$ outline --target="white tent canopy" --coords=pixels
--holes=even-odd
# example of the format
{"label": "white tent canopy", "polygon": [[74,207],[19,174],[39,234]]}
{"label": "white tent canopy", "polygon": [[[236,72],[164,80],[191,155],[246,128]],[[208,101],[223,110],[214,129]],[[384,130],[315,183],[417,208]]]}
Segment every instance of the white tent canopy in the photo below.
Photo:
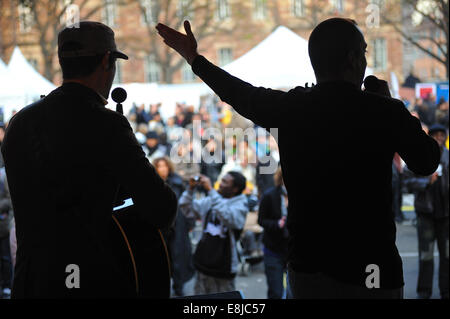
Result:
{"label": "white tent canopy", "polygon": [[[303,86],[307,83],[316,83],[316,79],[314,73],[310,60],[308,52],[308,41],[304,39],[289,29],[283,26],[279,26],[275,31],[244,55],[223,67],[228,72],[235,76],[256,86],[260,86],[272,88],[292,88],[298,86]],[[373,73],[369,67],[366,71],[366,76]]]}
{"label": "white tent canopy", "polygon": [[20,77],[24,87],[30,92],[29,94],[40,96],[41,95],[46,95],[56,88],[54,84],[41,75],[33,66],[31,66],[23,55],[18,47],[15,47],[8,66],[10,72],[16,74]]}
{"label": "white tent canopy", "polygon": [[0,60],[0,115],[4,115],[3,116],[2,120],[5,121],[9,120],[13,109],[18,109],[24,106],[25,101],[24,99],[25,91],[20,81],[16,75],[11,72],[4,62]]}
{"label": "white tent canopy", "polygon": [[308,42],[289,29],[283,26],[279,26],[275,31],[245,54],[232,62],[223,67],[226,71],[239,78],[253,85],[274,88],[288,88],[300,85],[304,86],[306,82],[315,83],[315,76],[308,55]]}
{"label": "white tent canopy", "polygon": [[8,121],[10,119],[13,110],[20,110],[25,106],[39,99],[41,95],[46,95],[56,88],[56,86],[45,78],[30,65],[17,46],[14,50],[9,63],[7,67],[0,66],[0,105],[3,109],[4,117],[4,121]]}

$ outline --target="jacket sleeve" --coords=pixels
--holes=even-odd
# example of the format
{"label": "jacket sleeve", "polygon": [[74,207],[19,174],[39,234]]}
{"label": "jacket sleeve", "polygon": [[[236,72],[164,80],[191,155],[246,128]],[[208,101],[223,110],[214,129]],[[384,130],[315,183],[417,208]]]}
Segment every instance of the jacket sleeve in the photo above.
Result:
{"label": "jacket sleeve", "polygon": [[419,120],[410,114],[401,102],[394,104],[394,118],[398,120],[394,129],[395,149],[407,165],[410,170],[419,175],[425,176],[430,175],[437,169],[440,161],[440,150],[437,142],[423,131]]}
{"label": "jacket sleeve", "polygon": [[112,121],[112,130],[111,135],[112,141],[111,152],[107,167],[111,170],[111,174],[116,177],[119,184],[131,195],[134,204],[141,213],[143,218],[153,225],[158,228],[166,228],[171,226],[174,222],[177,210],[177,202],[175,193],[170,188],[159,176],[154,168],[147,159],[130,126],[127,119],[123,116],[119,114],[111,113]]}
{"label": "jacket sleeve", "polygon": [[209,196],[211,199],[211,208],[216,211],[218,217],[226,227],[237,230],[240,230],[244,228],[247,214],[248,212],[248,208],[246,204],[246,199],[239,195],[238,197],[234,197],[230,199],[225,199],[220,196],[214,189],[209,192],[208,198]]}
{"label": "jacket sleeve", "polygon": [[280,230],[278,222],[278,220],[271,218],[272,200],[271,201],[272,197],[270,194],[271,193],[267,193],[262,197],[261,202],[259,207],[258,220],[258,224],[262,227],[267,231],[273,231]]}
{"label": "jacket sleeve", "polygon": [[241,115],[258,125],[265,128],[277,127],[278,123],[277,118],[281,101],[286,98],[286,92],[259,87],[254,86],[233,76],[210,62],[204,56],[198,55],[192,64],[192,70],[197,75],[225,102],[229,104]]}
{"label": "jacket sleeve", "polygon": [[429,177],[421,176],[418,175],[414,173],[406,167],[405,166],[403,173],[403,185],[406,186],[407,190],[411,192],[420,192],[425,190],[428,186],[430,181]]}
{"label": "jacket sleeve", "polygon": [[191,218],[203,219],[205,217],[211,206],[210,199],[209,197],[206,197],[198,199],[193,199],[193,190],[185,190],[182,194],[179,200],[179,204],[180,210],[186,217]]}

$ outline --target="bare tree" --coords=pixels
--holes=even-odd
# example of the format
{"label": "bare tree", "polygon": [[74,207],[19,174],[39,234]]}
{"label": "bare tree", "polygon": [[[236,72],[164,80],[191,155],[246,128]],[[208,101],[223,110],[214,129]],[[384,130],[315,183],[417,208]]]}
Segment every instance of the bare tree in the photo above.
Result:
{"label": "bare tree", "polygon": [[232,6],[227,2],[223,2],[218,5],[219,1],[191,0],[130,0],[130,3],[137,3],[142,13],[142,18],[146,28],[149,40],[145,43],[142,43],[142,48],[148,55],[153,57],[154,60],[161,69],[161,77],[159,82],[168,83],[172,83],[174,79],[174,75],[186,62],[166,46],[161,45],[161,40],[156,32],[155,26],[159,21],[177,29],[182,28],[184,19],[190,19],[194,31],[199,44],[203,40],[213,35],[217,36],[222,33],[231,33],[237,28],[238,20],[234,19],[227,19],[231,14]]}
{"label": "bare tree", "polygon": [[32,23],[29,32],[36,36],[30,37],[25,37],[25,41],[19,41],[14,45],[38,45],[40,49],[43,58],[44,76],[51,81],[54,79],[55,75],[59,72],[59,68],[55,67],[54,61],[57,51],[57,38],[58,34],[65,26],[65,16],[67,8],[75,3],[79,12],[81,20],[89,18],[105,6],[105,1],[97,1],[97,4],[88,8],[86,5],[90,0],[82,0],[78,1],[70,0],[65,1],[47,0],[34,1],[32,0],[12,0],[16,7],[21,6],[28,9]]}
{"label": "bare tree", "polygon": [[[381,21],[392,26],[405,40],[433,59],[444,65],[446,69],[446,77],[449,78],[449,58],[448,54],[449,40],[449,7],[448,0],[395,0],[401,1],[402,9],[402,14],[397,16],[390,14],[389,7],[381,11]],[[392,1],[391,5],[396,2]]]}

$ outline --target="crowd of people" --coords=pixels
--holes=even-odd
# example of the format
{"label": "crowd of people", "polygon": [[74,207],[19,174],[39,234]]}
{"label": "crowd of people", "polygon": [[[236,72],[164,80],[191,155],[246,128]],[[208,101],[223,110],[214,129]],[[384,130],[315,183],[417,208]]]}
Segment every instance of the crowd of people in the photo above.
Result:
{"label": "crowd of people", "polygon": [[[134,105],[127,116],[147,157],[161,177],[174,189],[179,201],[179,213],[174,227],[167,236],[171,253],[173,268],[172,285],[174,296],[184,296],[183,285],[197,273],[195,288],[195,294],[204,294],[229,291],[234,290],[234,278],[237,273],[238,261],[244,253],[262,256],[261,237],[247,230],[243,236],[243,250],[238,252],[236,244],[244,230],[247,213],[257,211],[260,200],[266,191],[276,187],[274,176],[277,171],[263,172],[258,168],[268,163],[260,159],[270,157],[277,168],[279,161],[278,149],[275,139],[267,133],[265,129],[259,128],[233,111],[228,105],[207,96],[196,111],[193,106],[177,103],[173,116],[163,120],[159,112],[161,104],[141,105]],[[211,259],[215,252],[221,252],[225,243],[214,241],[214,237],[202,238],[194,249],[189,234],[193,229],[196,222],[200,220],[207,234],[209,229],[216,229],[227,243],[230,254],[223,260],[221,254],[214,263]],[[202,150],[200,160],[192,160],[195,146]],[[243,129],[228,137],[225,133],[226,128]],[[207,135],[210,128],[216,129],[216,136]],[[211,156],[215,155],[215,161],[208,161],[204,153]],[[255,135],[245,135],[246,129],[252,129]],[[224,269],[215,270],[215,265],[223,265]],[[227,235],[232,237],[231,247],[228,243]],[[220,217],[208,213],[213,209]],[[214,244],[204,244],[213,238]],[[186,159],[177,162],[177,158]],[[281,175],[278,169],[278,180]],[[198,138],[192,138],[196,133]]]}
{"label": "crowd of people", "polygon": [[[172,145],[176,144],[183,131],[192,136],[193,120],[202,122],[199,134],[202,138],[206,128],[213,127],[221,130],[238,125],[243,128],[250,127],[254,124],[244,119],[223,102],[205,99],[196,112],[193,106],[176,104],[174,115],[163,121],[158,110],[161,104],[143,105],[133,107],[128,117],[148,157],[154,164],[164,162],[171,179],[175,179],[181,190],[189,189],[190,180],[198,175],[208,179],[218,189],[221,178],[231,171],[240,172],[246,179],[246,186],[242,192],[248,196],[251,209],[259,212],[258,224],[264,228],[264,236],[256,239],[262,241],[268,289],[267,298],[280,298],[286,294],[283,278],[286,271],[287,239],[288,235],[285,226],[288,205],[286,189],[284,188],[280,168],[273,174],[261,174],[259,156],[269,154],[279,161],[277,145],[273,137],[259,144],[257,139],[253,145],[244,139],[237,145],[234,137],[233,151],[227,154],[225,150],[225,142],[219,143],[214,139],[202,139],[204,147],[212,153],[221,148],[222,160],[218,162],[208,163],[204,161],[197,163],[190,162],[173,164],[170,159]],[[416,197],[416,210],[421,267],[419,274],[418,295],[422,298],[430,297],[433,264],[431,243],[436,238],[439,244],[440,258],[440,289],[443,296],[448,295],[448,266],[448,258],[445,254],[445,238],[448,238],[448,208],[443,204],[448,202],[448,143],[448,105],[448,101],[442,100],[434,104],[432,96],[422,99],[418,98],[412,104],[404,103],[411,114],[419,118],[425,131],[437,140],[444,151],[439,172],[427,177],[414,175],[396,153],[393,163],[393,203],[392,207],[396,222],[401,223],[405,220],[402,210],[402,194],[413,193]],[[195,271],[191,261],[192,256],[187,254],[181,272],[191,274],[185,277],[184,283],[193,276]],[[182,222],[190,226],[182,228],[190,232],[194,224],[194,217],[201,219],[200,215],[192,213],[179,218],[190,216],[191,220]],[[183,283],[174,281],[174,290],[176,295],[183,295]],[[255,238],[242,242],[254,248],[262,246],[254,244]],[[423,195],[424,191],[442,194],[442,200],[434,195]],[[429,201],[425,204],[431,207],[424,215],[423,204],[424,198]],[[183,152],[193,152],[192,140]],[[211,292],[210,288],[201,290],[196,285],[196,292]],[[424,233],[430,233],[430,227],[433,236],[424,238]],[[216,291],[225,291],[226,289],[216,285]],[[435,221],[435,225],[426,222],[431,218]],[[186,245],[187,240],[181,240],[179,245]],[[207,197],[207,192],[200,192],[202,197]],[[189,244],[190,249],[181,249],[185,252],[193,250]],[[423,180],[422,184],[416,182],[418,178]],[[177,250],[177,246],[172,246],[173,251]],[[186,231],[183,236],[188,239]],[[432,188],[426,186],[433,183]]]}
{"label": "crowd of people", "polygon": [[[259,212],[258,223],[264,230],[262,238],[250,232],[245,233],[244,247],[247,242],[258,254],[262,247],[268,289],[267,298],[281,298],[287,295],[283,277],[286,271],[287,237],[286,221],[288,202],[280,168],[271,174],[261,173],[261,156],[271,156],[278,166],[279,160],[276,140],[265,131],[239,115],[228,105],[214,98],[203,98],[197,110],[192,106],[181,103],[176,104],[173,116],[163,119],[159,111],[161,104],[133,105],[127,117],[147,157],[158,173],[170,186],[177,196],[180,207],[174,227],[167,234],[172,260],[172,289],[174,296],[184,296],[183,285],[198,273],[194,292],[198,294],[233,290],[238,261],[242,252],[232,248],[229,258],[234,261],[227,274],[218,275],[203,268],[193,246],[191,233],[197,221],[202,221],[202,227],[216,223],[207,213],[211,210],[212,197],[228,203],[221,205],[233,215],[240,214],[239,222],[224,224],[234,230],[232,243],[235,247],[243,231],[247,212],[254,211]],[[419,176],[411,172],[397,154],[393,160],[393,209],[397,223],[405,220],[401,209],[402,193],[414,193],[420,256],[418,291],[419,297],[430,298],[432,289],[431,285],[433,274],[433,242],[437,239],[440,256],[440,270],[439,281],[441,293],[448,296],[448,258],[445,254],[445,239],[448,235],[448,151],[445,144],[448,139],[448,102],[444,100],[434,103],[429,97],[405,106],[412,114],[420,119],[423,129],[438,140],[444,151],[439,171],[429,177]],[[0,220],[1,284],[3,298],[10,296],[14,262],[14,225],[12,208],[8,193],[5,170],[3,166],[0,172]],[[207,129],[212,127],[223,132],[227,128],[254,128],[257,133],[256,139],[249,139],[245,136],[231,136],[229,141],[215,137],[206,137]],[[205,161],[202,156],[198,163],[192,160],[173,162],[170,155],[192,155],[196,143],[206,152],[219,154],[219,161]],[[221,182],[226,184],[228,178],[232,189],[236,180],[240,180],[241,185],[239,190],[224,197]],[[230,209],[229,198],[233,198],[242,204],[241,209]],[[0,128],[0,143],[6,126],[2,124]],[[199,140],[193,139],[194,129],[198,130]],[[209,279],[205,273],[217,276],[216,280]],[[231,149],[224,148],[227,142],[231,143]],[[211,194],[211,190],[219,191]]]}
{"label": "crowd of people", "polygon": [[441,298],[449,299],[449,262],[448,249],[449,227],[449,174],[448,131],[449,103],[442,98],[436,104],[434,96],[429,95],[424,98],[418,98],[408,107],[412,114],[419,118],[425,131],[435,139],[441,149],[441,159],[437,170],[431,176],[421,176],[412,172],[406,165],[398,165],[398,159],[393,168],[393,190],[394,198],[393,205],[397,221],[401,222],[405,219],[399,207],[402,193],[414,193],[415,222],[417,229],[419,257],[419,270],[417,286],[417,293],[419,298],[427,299],[431,297],[433,289],[434,261],[434,244],[437,243],[439,255],[439,267],[438,282]]}

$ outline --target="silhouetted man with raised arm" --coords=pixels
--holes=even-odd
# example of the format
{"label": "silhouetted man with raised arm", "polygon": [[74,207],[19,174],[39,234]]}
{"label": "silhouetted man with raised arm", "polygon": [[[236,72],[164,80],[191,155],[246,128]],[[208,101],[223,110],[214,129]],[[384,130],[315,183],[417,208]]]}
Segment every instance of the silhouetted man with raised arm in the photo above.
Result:
{"label": "silhouetted man with raised arm", "polygon": [[[187,36],[160,23],[156,28],[166,44],[175,49],[191,64],[194,72],[219,95],[221,99],[231,105],[242,115],[264,128],[278,128],[278,139],[283,177],[289,196],[290,210],[287,223],[289,232],[289,283],[294,298],[401,298],[404,284],[401,259],[395,244],[396,230],[391,207],[391,165],[394,153],[398,152],[412,170],[422,175],[431,174],[439,164],[439,146],[422,131],[419,121],[412,117],[401,102],[391,98],[361,90],[366,65],[365,52],[366,44],[362,33],[353,20],[339,18],[322,21],[313,31],[309,39],[309,54],[318,83],[311,90],[300,86],[286,92],[256,87],[228,74],[197,53],[197,44],[188,21],[184,25]],[[385,81],[378,82],[378,93],[388,92]]]}
{"label": "silhouetted man with raised arm", "polygon": [[[124,116],[105,107],[115,73],[115,62],[117,58],[128,59],[126,55],[116,49],[113,31],[105,25],[97,22],[80,22],[79,28],[75,26],[66,28],[58,34],[58,55],[63,74],[64,84],[39,101],[24,108],[11,119],[2,147],[15,215],[18,247],[12,298],[122,297],[125,293],[122,282],[125,278],[120,274],[114,257],[110,229],[112,219],[111,215],[119,185],[130,194],[143,220],[158,228],[165,228],[172,224],[176,213],[177,204],[175,195],[159,176],[147,159],[128,122]],[[70,278],[71,274],[77,274],[79,278]]]}

